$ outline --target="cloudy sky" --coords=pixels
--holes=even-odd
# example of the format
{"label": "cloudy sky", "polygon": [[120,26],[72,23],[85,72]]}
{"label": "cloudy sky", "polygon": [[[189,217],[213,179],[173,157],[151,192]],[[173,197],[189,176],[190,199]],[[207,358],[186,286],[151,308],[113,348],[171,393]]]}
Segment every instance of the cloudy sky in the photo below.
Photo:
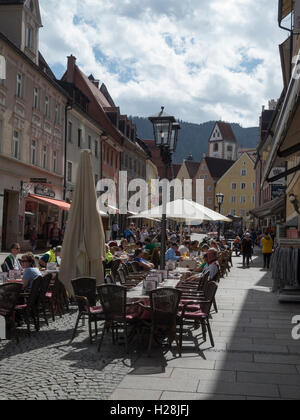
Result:
{"label": "cloudy sky", "polygon": [[288,33],[279,29],[277,23],[277,0],[79,0],[40,0],[43,27],[40,33],[40,49],[57,76],[61,77],[66,67],[66,57],[71,54],[76,55],[78,65],[88,75],[92,73],[95,78],[105,83],[121,112],[128,115],[147,116],[159,112],[161,105],[165,106],[167,112],[182,120],[197,123],[218,119],[239,123],[245,127],[258,125],[258,120],[262,105],[266,105],[269,99],[280,97],[282,82],[278,45],[286,39]]}

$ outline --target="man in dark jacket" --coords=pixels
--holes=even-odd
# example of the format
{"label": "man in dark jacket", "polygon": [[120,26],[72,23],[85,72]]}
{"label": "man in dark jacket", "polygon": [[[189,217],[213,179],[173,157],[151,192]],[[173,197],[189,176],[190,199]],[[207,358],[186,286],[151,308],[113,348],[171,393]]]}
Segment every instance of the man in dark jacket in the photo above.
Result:
{"label": "man in dark jacket", "polygon": [[246,262],[247,264],[247,268],[249,268],[250,264],[250,260],[252,256],[253,248],[253,244],[252,242],[250,233],[246,233],[245,237],[242,242],[242,246],[243,264],[243,268],[246,268]]}

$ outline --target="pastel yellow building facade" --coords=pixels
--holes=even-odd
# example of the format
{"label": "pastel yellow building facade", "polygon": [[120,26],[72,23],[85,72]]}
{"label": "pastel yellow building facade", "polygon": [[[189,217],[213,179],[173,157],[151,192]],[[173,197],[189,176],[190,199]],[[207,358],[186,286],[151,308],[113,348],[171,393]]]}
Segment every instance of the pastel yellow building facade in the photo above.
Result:
{"label": "pastel yellow building facade", "polygon": [[[256,176],[254,166],[255,162],[247,153],[243,153],[241,156],[216,184],[216,194],[220,193],[224,194],[224,201],[220,212],[224,215],[229,215],[229,214],[243,218],[246,224],[249,213],[255,206]],[[218,205],[216,201],[216,209]]]}

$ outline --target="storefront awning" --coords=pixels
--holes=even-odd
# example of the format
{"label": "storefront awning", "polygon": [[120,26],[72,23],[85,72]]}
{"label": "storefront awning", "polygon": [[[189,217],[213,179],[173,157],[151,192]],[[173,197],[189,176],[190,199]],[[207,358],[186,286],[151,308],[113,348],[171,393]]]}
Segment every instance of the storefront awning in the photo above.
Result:
{"label": "storefront awning", "polygon": [[63,210],[65,211],[69,211],[71,205],[68,203],[67,202],[54,199],[46,197],[40,196],[33,194],[29,194],[28,197],[35,199],[43,203],[47,203],[46,204],[58,207]]}
{"label": "storefront awning", "polygon": [[263,186],[264,182],[268,180],[269,175],[273,167],[287,160],[289,156],[298,154],[300,151],[299,143],[300,133],[300,108],[299,104],[300,86],[300,78],[298,72],[300,61],[300,50],[299,52],[293,74],[286,95],[274,132],[273,144],[267,160],[262,180],[261,187]]}
{"label": "storefront awning", "polygon": [[255,217],[259,219],[264,218],[270,216],[278,215],[283,212],[284,212],[285,208],[285,197],[284,195],[282,196],[277,198],[266,203],[260,207],[252,210],[249,213]]}

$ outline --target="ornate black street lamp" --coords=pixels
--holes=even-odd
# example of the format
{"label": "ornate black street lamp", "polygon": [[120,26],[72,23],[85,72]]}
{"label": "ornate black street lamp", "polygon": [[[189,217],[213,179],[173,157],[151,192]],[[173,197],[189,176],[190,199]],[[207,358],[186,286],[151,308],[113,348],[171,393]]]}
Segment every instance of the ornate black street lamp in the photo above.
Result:
{"label": "ornate black street lamp", "polygon": [[[164,165],[164,179],[168,179],[169,171],[172,161],[172,153],[176,152],[176,148],[178,137],[178,132],[181,127],[176,121],[174,117],[168,114],[164,111],[164,107],[162,107],[160,112],[153,116],[149,117],[149,119],[153,125],[154,135],[156,146],[160,148],[161,157]],[[166,239],[166,208],[167,204],[164,195],[163,198],[163,204],[162,202],[163,210],[161,228],[161,255],[160,264],[161,270],[165,268]]]}
{"label": "ornate black street lamp", "polygon": [[[216,194],[217,201],[219,208],[219,213],[221,213],[221,207],[224,201],[224,194],[220,193]],[[218,231],[218,241],[220,241],[221,224],[220,220],[219,222]]]}

